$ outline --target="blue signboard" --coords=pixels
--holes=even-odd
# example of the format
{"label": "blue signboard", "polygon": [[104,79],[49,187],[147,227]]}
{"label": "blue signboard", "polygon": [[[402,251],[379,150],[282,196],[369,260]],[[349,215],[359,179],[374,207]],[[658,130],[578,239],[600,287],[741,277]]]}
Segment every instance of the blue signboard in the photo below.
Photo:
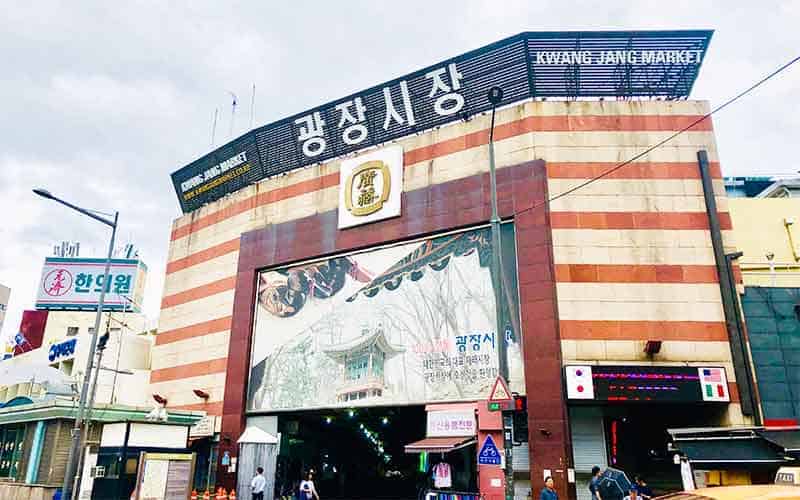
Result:
{"label": "blue signboard", "polygon": [[51,363],[53,362],[65,360],[73,358],[75,354],[75,350],[77,339],[73,338],[50,346],[48,358]]}
{"label": "blue signboard", "polygon": [[480,450],[478,457],[478,463],[482,465],[501,465],[501,454],[490,434],[487,436]]}

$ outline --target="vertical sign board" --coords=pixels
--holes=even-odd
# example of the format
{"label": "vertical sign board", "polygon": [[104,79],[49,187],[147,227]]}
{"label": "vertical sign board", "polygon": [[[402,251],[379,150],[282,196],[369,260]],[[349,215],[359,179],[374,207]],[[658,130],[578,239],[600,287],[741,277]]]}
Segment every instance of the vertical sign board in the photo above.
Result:
{"label": "vertical sign board", "polygon": [[45,259],[39,286],[37,292],[36,308],[40,310],[96,310],[100,294],[105,286],[104,310],[140,312],[147,269],[144,263],[136,259],[112,259],[109,271],[109,283],[103,283],[106,259],[82,258],[64,258],[50,257]]}

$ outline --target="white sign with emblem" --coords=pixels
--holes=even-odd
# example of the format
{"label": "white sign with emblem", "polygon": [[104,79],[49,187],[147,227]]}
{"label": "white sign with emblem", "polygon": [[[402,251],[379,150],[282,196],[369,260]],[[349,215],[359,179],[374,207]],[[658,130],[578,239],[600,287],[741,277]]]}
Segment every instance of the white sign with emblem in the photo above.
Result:
{"label": "white sign with emblem", "polygon": [[567,399],[594,399],[594,392],[591,366],[566,366],[566,373]]}
{"label": "white sign with emblem", "polygon": [[392,146],[352,158],[343,160],[340,169],[340,189],[338,219],[338,228],[342,229],[401,215],[401,196],[403,189],[403,150],[401,146]]}

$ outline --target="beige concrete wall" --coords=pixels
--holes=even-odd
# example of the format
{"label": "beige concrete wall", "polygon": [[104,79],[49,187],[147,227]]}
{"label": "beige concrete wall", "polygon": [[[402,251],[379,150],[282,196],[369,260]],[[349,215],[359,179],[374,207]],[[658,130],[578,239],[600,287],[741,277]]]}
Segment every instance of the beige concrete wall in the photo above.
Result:
{"label": "beige concrete wall", "polygon": [[[171,405],[198,408],[199,400],[190,392],[197,387],[210,393],[209,410],[221,411],[231,312],[240,233],[258,228],[332,210],[337,207],[339,160],[262,181],[174,221],[159,329],[164,338],[154,348],[152,391],[167,396]],[[709,110],[706,102],[531,102],[498,111],[496,153],[499,168],[539,158],[546,160],[549,168],[608,168],[637,154],[673,133],[682,116],[686,123]],[[639,159],[627,174],[625,170],[551,203],[553,215],[563,215],[562,222],[576,214],[601,212],[658,214],[663,217],[705,213],[700,180],[696,175],[633,175],[638,166],[665,172],[671,167],[694,169],[697,149],[707,149],[711,163],[719,162],[712,130],[700,127]],[[559,309],[563,320],[586,321],[703,324],[723,322],[718,286],[712,283],[674,283],[558,282]],[[709,233],[704,227],[672,229],[660,227],[583,227],[579,224],[571,227],[553,225],[554,258],[557,265],[712,266],[714,262]],[[398,141],[406,155],[404,190],[410,190],[486,172],[488,165],[487,147],[475,136],[488,130],[488,115]],[[595,362],[652,362],[641,357],[645,333],[634,339],[594,338],[588,334],[562,341],[565,361],[588,360]],[[700,334],[694,339],[690,337],[666,341],[656,362],[731,363],[727,342]],[[550,196],[557,195],[587,180],[586,176],[551,174],[549,179]],[[641,117],[641,129],[621,129],[615,126],[617,117]],[[726,213],[729,205],[720,179],[713,183],[720,211]],[[723,233],[727,249],[736,248],[730,230]],[[612,117],[610,125],[602,119]]]}

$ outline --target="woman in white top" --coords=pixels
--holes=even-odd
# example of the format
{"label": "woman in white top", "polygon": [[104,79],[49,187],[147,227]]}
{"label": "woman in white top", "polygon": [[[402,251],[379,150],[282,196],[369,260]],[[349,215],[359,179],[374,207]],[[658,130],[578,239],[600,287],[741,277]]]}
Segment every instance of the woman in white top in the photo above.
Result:
{"label": "woman in white top", "polygon": [[301,481],[299,489],[300,495],[300,500],[313,500],[311,499],[321,500],[315,488],[313,480],[313,472],[309,471],[307,475],[306,480]]}

